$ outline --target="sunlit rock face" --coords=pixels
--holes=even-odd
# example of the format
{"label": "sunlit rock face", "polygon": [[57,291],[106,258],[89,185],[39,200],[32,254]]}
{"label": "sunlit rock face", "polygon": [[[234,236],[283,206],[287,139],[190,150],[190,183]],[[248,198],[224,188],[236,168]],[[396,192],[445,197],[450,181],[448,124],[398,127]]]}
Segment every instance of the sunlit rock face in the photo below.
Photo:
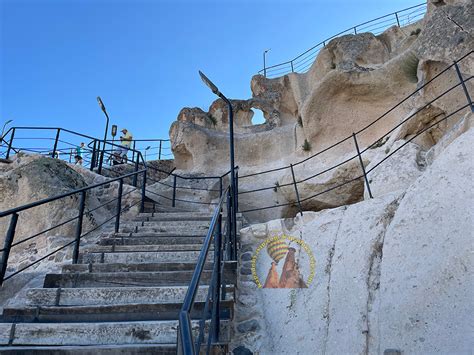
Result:
{"label": "sunlit rock face", "polygon": [[[437,80],[397,106],[399,102],[440,73],[445,68],[474,48],[474,17],[472,1],[430,1],[424,19],[405,27],[391,27],[379,35],[367,33],[337,37],[320,50],[313,64],[305,74],[293,73],[271,79],[256,74],[251,81],[252,98],[245,100],[233,100],[236,162],[241,176],[298,162],[350,136],[383,115],[381,119],[356,136],[361,150],[378,140],[384,134],[422,107],[460,81],[454,68],[445,73],[442,80]],[[184,108],[169,130],[177,169],[191,173],[222,174],[229,169],[228,108],[224,101],[219,99],[212,103],[207,113],[199,108]],[[370,164],[371,160],[388,150],[399,140],[406,140],[441,117],[466,104],[466,99],[460,87],[436,100],[375,147],[364,154],[364,164]],[[243,194],[239,202],[248,209],[259,207],[262,200],[288,206],[272,210],[271,215],[290,216],[294,214],[295,195],[290,186],[280,190],[278,186],[289,182],[291,178],[289,169],[241,180],[240,189],[246,191],[263,187],[276,187],[256,194]],[[336,164],[342,158],[355,155],[354,140],[348,139],[343,143],[294,168],[297,178],[303,179]],[[349,165],[323,175],[316,180],[309,180],[300,191],[301,199],[311,196],[330,184],[342,183],[358,176],[357,161],[352,161]],[[412,141],[421,156],[429,149],[467,113],[463,110]],[[363,200],[362,184],[357,182],[347,186],[341,196],[305,203],[305,207],[315,211]],[[474,54],[459,63],[461,74],[466,78],[474,73]],[[263,112],[266,121],[262,124],[252,125],[252,117],[256,109]],[[266,211],[249,213],[255,220],[265,220],[269,215]],[[469,90],[473,91],[474,83],[471,79],[467,84]]]}

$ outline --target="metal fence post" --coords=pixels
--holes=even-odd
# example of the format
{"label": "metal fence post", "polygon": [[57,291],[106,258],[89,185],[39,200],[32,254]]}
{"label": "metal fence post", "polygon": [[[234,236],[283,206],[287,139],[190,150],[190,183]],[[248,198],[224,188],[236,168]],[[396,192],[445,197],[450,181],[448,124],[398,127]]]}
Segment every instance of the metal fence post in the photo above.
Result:
{"label": "metal fence post", "polygon": [[114,228],[115,233],[118,233],[119,232],[120,224],[120,219],[122,202],[123,184],[123,179],[122,177],[119,181],[118,196],[117,203],[117,207],[116,209],[117,213],[115,223],[115,230]]}
{"label": "metal fence post", "polygon": [[215,343],[219,342],[220,318],[220,289],[222,281],[221,268],[222,259],[221,248],[221,238],[222,234],[221,230],[222,220],[222,216],[220,212],[218,219],[217,232],[214,239],[214,260],[216,271],[216,278],[213,291],[212,318],[211,324],[213,325],[210,336],[211,336],[211,341]]}
{"label": "metal fence post", "polygon": [[357,34],[357,32],[356,27],[352,28],[354,29],[354,34],[358,35]]}
{"label": "metal fence post", "polygon": [[236,168],[235,181],[235,189],[236,187],[235,196],[235,213],[238,213],[238,193],[239,189],[238,184],[238,167]]}
{"label": "metal fence post", "polygon": [[301,205],[299,192],[298,190],[296,181],[293,166],[293,164],[290,164],[290,165],[292,176],[294,186],[297,199],[300,215],[303,216],[302,208]]}
{"label": "metal fence post", "polygon": [[132,161],[136,160],[135,159],[135,155],[136,141],[133,141],[133,146],[132,150],[133,148],[132,155]]}
{"label": "metal fence post", "polygon": [[14,138],[15,132],[15,128],[13,128],[12,131],[8,145],[6,156],[7,161],[8,160],[10,155],[10,151],[11,151]]}
{"label": "metal fence post", "polygon": [[454,61],[454,65],[458,76],[460,80],[464,92],[471,109],[471,112],[474,112],[474,107],[470,96],[466,86],[459,67],[456,61]]}
{"label": "metal fence post", "polygon": [[143,177],[141,191],[141,199],[140,212],[142,213],[144,212],[146,189],[147,175],[147,171],[145,170],[143,174]]}
{"label": "metal fence post", "polygon": [[355,133],[353,133],[353,136],[357,152],[361,166],[365,181],[370,198],[373,198],[371,191],[370,186],[365,169],[365,168],[361,155]]}
{"label": "metal fence post", "polygon": [[176,179],[177,181],[176,175],[174,175],[173,186],[172,204],[172,207],[175,207],[176,193]]}
{"label": "metal fence post", "polygon": [[2,255],[2,263],[0,271],[0,287],[3,283],[8,263],[8,260],[12,244],[14,239],[15,231],[18,219],[18,214],[13,212],[10,222],[9,226],[4,243],[4,249]]}
{"label": "metal fence post", "polygon": [[[103,161],[105,152],[105,148],[106,144],[104,140],[103,148],[101,152],[100,153],[99,161],[98,166],[98,174],[101,174],[102,170]],[[100,141],[99,143],[99,150],[100,148]]]}
{"label": "metal fence post", "polygon": [[71,163],[72,162],[73,148],[70,149],[69,163]]}
{"label": "metal fence post", "polygon": [[219,179],[219,197],[221,197],[223,192],[223,180],[221,176]]}
{"label": "metal fence post", "polygon": [[162,146],[162,142],[160,139],[159,144],[159,149],[158,156],[158,160],[161,160],[161,154]]}
{"label": "metal fence post", "polygon": [[137,187],[137,174],[139,167],[139,159],[140,155],[138,154],[137,153],[137,158],[135,162],[135,166],[134,169],[135,175],[133,176],[133,180],[132,185],[135,187]]}
{"label": "metal fence post", "polygon": [[58,127],[57,131],[54,144],[53,148],[52,157],[53,158],[55,158],[55,156],[57,148],[60,132],[60,129]]}
{"label": "metal fence post", "polygon": [[291,67],[291,71],[294,72],[293,61],[290,61]]}
{"label": "metal fence post", "polygon": [[227,225],[226,236],[226,244],[227,260],[231,260],[233,255],[231,239],[231,230],[232,232],[231,223],[231,217],[232,213],[231,212],[231,207],[230,192],[228,189],[227,194],[226,206],[227,212],[227,220],[226,227]]}
{"label": "metal fence post", "polygon": [[398,16],[397,12],[395,12],[395,15],[397,22],[398,27],[400,27],[399,17]]}
{"label": "metal fence post", "polygon": [[78,219],[76,227],[75,237],[75,241],[73,253],[73,259],[72,263],[77,265],[79,254],[80,242],[82,231],[82,227],[84,211],[85,207],[86,195],[86,191],[82,191],[80,197],[80,203]]}
{"label": "metal fence post", "polygon": [[96,146],[97,142],[94,138],[94,141],[92,155],[90,165],[90,171],[94,171],[93,170],[95,166],[96,154]]}

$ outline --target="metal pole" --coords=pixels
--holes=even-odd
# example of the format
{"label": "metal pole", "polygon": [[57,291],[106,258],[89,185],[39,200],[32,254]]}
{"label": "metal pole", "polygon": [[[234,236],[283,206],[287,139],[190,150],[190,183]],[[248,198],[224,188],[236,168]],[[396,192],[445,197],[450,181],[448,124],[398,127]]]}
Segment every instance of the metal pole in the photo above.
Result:
{"label": "metal pole", "polygon": [[4,249],[2,255],[2,263],[0,271],[0,286],[3,285],[4,277],[6,272],[8,261],[9,256],[12,244],[14,239],[15,231],[18,219],[18,213],[13,213],[10,221],[9,228],[6,235],[4,242]]}
{"label": "metal pole", "polygon": [[221,197],[223,192],[223,180],[221,176],[219,179],[219,197]]}
{"label": "metal pole", "polygon": [[158,156],[158,160],[161,160],[161,152],[162,146],[162,142],[160,139],[159,144],[159,149]]}
{"label": "metal pole", "polygon": [[142,188],[141,193],[141,199],[140,212],[143,213],[144,211],[146,188],[147,175],[147,171],[145,170],[143,174]]}
{"label": "metal pole", "polygon": [[266,79],[266,51],[264,51],[263,55],[264,71],[264,76]]}
{"label": "metal pole", "polygon": [[116,212],[117,212],[115,223],[115,233],[117,233],[119,232],[120,224],[120,219],[122,202],[123,184],[123,179],[122,177],[119,181],[118,195]]}
{"label": "metal pole", "polygon": [[69,163],[71,163],[72,162],[73,148],[71,148],[70,151]]}
{"label": "metal pole", "polygon": [[459,67],[456,61],[454,61],[454,65],[458,76],[459,78],[468,102],[470,106],[472,112],[474,112],[474,107],[470,96],[466,86]]}
{"label": "metal pole", "polygon": [[220,212],[218,219],[217,232],[215,236],[214,243],[214,261],[217,273],[216,274],[216,281],[214,285],[213,296],[213,300],[212,319],[211,323],[213,327],[211,331],[211,341],[215,343],[219,342],[220,318],[220,301],[219,297],[222,280],[221,270],[222,271],[221,265],[222,261],[221,247],[221,239],[222,233],[221,229],[222,221],[222,215]]}
{"label": "metal pole", "polygon": [[301,217],[302,216],[303,216],[302,208],[301,206],[300,197],[298,189],[296,182],[294,171],[293,164],[290,164],[291,172],[292,174],[293,182],[296,194],[298,205]]}
{"label": "metal pole", "polygon": [[175,207],[176,191],[176,175],[174,175],[173,186],[172,204],[172,207]]}
{"label": "metal pole", "polygon": [[136,145],[136,141],[133,141],[133,146],[132,157],[132,161],[136,160],[135,159],[135,153]]}
{"label": "metal pole", "polygon": [[6,156],[7,161],[9,159],[10,151],[12,148],[12,144],[14,139],[15,131],[15,127],[14,129],[13,127],[12,132],[8,146]]}
{"label": "metal pole", "polygon": [[294,72],[293,61],[290,62],[291,66],[291,71]]}
{"label": "metal pole", "polygon": [[97,140],[94,140],[94,142],[92,154],[90,166],[90,171],[94,171],[93,170],[95,166],[96,154],[96,148]]}
{"label": "metal pole", "polygon": [[370,198],[373,198],[370,187],[365,168],[361,155],[356,137],[355,133],[353,133],[353,136],[357,152],[361,166],[363,173],[365,181]]}
{"label": "metal pole", "polygon": [[355,26],[354,28],[354,32],[357,36],[357,31]]}
{"label": "metal pole", "polygon": [[132,185],[135,187],[137,187],[137,174],[139,167],[139,159],[140,155],[138,154],[137,154],[134,171],[135,173],[133,177],[133,181]]}
{"label": "metal pole", "polygon": [[60,133],[60,129],[57,129],[57,131],[54,145],[53,147],[52,158],[55,158],[55,155],[57,148],[58,141]]}
{"label": "metal pole", "polygon": [[227,210],[227,224],[226,241],[227,249],[226,247],[227,255],[227,260],[231,260],[233,255],[231,239],[231,203],[230,192],[228,189],[227,196],[226,206]]}
{"label": "metal pole", "polygon": [[399,28],[400,26],[399,18],[397,12],[395,12],[395,15],[397,22]]}
{"label": "metal pole", "polygon": [[75,242],[73,254],[73,259],[72,263],[77,265],[79,254],[80,242],[82,231],[83,216],[84,214],[86,195],[86,191],[82,191],[80,197],[80,203],[78,219],[76,227],[75,238]]}

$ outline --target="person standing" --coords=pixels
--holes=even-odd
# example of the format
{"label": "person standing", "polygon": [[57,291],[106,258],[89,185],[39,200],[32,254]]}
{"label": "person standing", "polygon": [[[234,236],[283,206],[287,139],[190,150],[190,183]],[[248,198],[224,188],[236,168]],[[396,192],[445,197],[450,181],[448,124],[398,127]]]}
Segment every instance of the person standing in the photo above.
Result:
{"label": "person standing", "polygon": [[78,147],[76,147],[75,164],[78,165],[76,164],[82,165],[83,163],[83,156],[85,148],[85,143],[81,142],[80,146]]}
{"label": "person standing", "polygon": [[130,148],[133,138],[132,133],[127,130],[125,128],[120,131],[124,134],[120,137],[120,156],[122,159],[122,163],[126,163],[127,161],[127,155],[128,151]]}

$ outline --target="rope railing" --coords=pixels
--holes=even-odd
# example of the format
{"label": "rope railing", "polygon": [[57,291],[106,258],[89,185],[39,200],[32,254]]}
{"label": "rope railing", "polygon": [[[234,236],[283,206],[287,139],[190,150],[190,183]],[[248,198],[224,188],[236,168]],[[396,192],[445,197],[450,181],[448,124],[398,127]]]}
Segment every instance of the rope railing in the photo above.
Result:
{"label": "rope railing", "polygon": [[342,35],[351,34],[356,34],[364,32],[371,32],[376,35],[393,26],[403,27],[416,22],[422,18],[426,11],[426,2],[402,10],[385,15],[349,28],[334,35],[318,43],[309,49],[292,59],[282,63],[266,67],[260,70],[257,74],[262,74],[266,77],[271,78],[285,75],[291,73],[302,73],[309,69],[314,61],[320,49],[325,47],[329,41]]}

